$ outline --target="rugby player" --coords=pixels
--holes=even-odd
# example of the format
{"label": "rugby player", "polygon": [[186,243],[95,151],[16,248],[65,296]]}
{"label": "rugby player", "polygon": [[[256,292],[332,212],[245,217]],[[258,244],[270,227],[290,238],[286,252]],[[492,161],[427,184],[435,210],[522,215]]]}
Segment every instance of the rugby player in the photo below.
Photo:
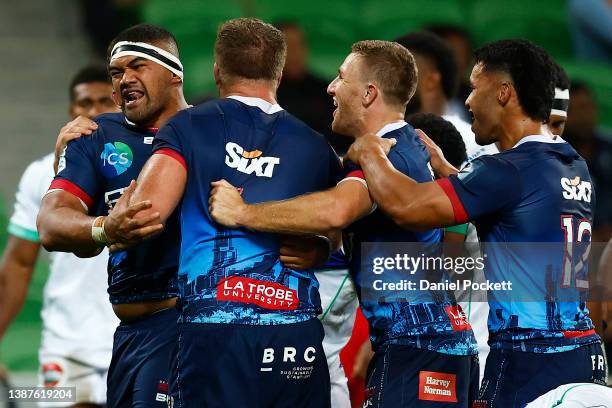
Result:
{"label": "rugby player", "polygon": [[[43,406],[100,406],[106,403],[106,377],[112,350],[112,337],[118,322],[106,299],[106,264],[109,254],[105,252],[92,259],[80,259],[71,254],[52,253],[50,257],[50,273],[44,288],[41,345],[39,351],[39,386],[76,386],[76,404],[68,403],[46,404]],[[41,245],[36,226],[36,219],[42,199],[54,175],[53,167],[54,153],[49,154],[30,164],[22,176],[16,196],[15,208],[8,227],[8,241],[0,266],[0,340],[23,306]],[[68,113],[73,119],[81,115],[91,119],[101,113],[119,111],[112,99],[112,88],[106,67],[93,65],[82,68],[72,79],[69,89],[70,104]]]}
{"label": "rugby player", "polygon": [[[38,228],[42,244],[49,250],[75,252],[82,256],[95,254],[103,247],[114,243],[118,233],[131,242],[157,234],[162,226],[158,223],[144,227],[136,222],[128,225],[126,215],[147,207],[147,202],[128,207],[127,202],[134,185],[129,182],[135,178],[150,155],[156,130],[178,111],[187,107],[182,90],[183,69],[178,56],[178,47],[172,34],[160,27],[144,24],[129,28],[115,38],[109,48],[109,70],[112,80],[115,101],[121,106],[122,113],[105,114],[96,118],[97,128],[91,136],[80,138],[69,143],[59,163],[58,173],[43,201],[38,220]],[[172,218],[162,235],[130,249],[111,253],[108,265],[108,290],[113,309],[121,322],[115,333],[112,359],[108,377],[108,405],[112,407],[166,407],[168,370],[176,338],[176,309],[179,229],[177,219]],[[107,216],[109,209],[115,204],[113,211]]]}
{"label": "rugby player", "polygon": [[[422,301],[383,301],[361,293],[369,274],[367,262],[361,263],[361,242],[375,242],[374,254],[382,248],[385,242],[408,242],[439,243],[441,238],[441,230],[430,229],[419,232],[404,231],[375,209],[360,169],[348,163],[343,180],[331,189],[306,195],[290,200],[252,205],[247,204],[227,180],[215,182],[210,201],[210,213],[216,221],[229,227],[253,229],[266,232],[287,233],[323,233],[327,231],[348,228],[352,236],[351,271],[360,296],[361,307],[370,325],[370,333],[375,354],[369,368],[365,406],[392,407],[412,407],[434,400],[437,406],[468,407],[475,395],[478,384],[477,351],[474,337],[462,311],[447,294],[422,293]],[[397,138],[398,146],[391,155],[393,163],[404,172],[423,182],[433,180],[428,166],[429,156],[414,129],[403,120],[406,107],[416,88],[417,71],[414,59],[410,52],[397,43],[382,41],[362,41],[355,43],[328,89],[336,105],[332,126],[334,132],[352,137],[374,132],[381,138]],[[451,313],[460,318],[453,320]]]}
{"label": "rugby player", "polygon": [[[446,163],[436,171],[450,176],[431,183],[419,183],[394,168],[384,151],[393,143],[370,135],[357,139],[349,152],[350,159],[361,164],[373,198],[384,212],[405,228],[429,228],[475,221],[482,242],[503,244],[489,244],[485,269],[487,279],[494,282],[512,279],[516,302],[489,292],[489,326],[491,351],[487,360],[484,377],[476,406],[521,406],[562,384],[577,382],[604,383],[605,371],[600,338],[596,335],[584,301],[584,291],[577,291],[581,277],[564,273],[569,282],[564,301],[557,301],[555,293],[562,283],[547,270],[567,271],[562,248],[590,240],[594,196],[586,163],[567,143],[549,133],[545,124],[551,112],[555,81],[550,58],[542,49],[525,40],[504,40],[485,45],[475,53],[476,64],[471,75],[472,92],[465,103],[473,116],[473,128],[478,144],[497,143],[502,153],[478,158],[460,172]],[[559,251],[550,257],[537,252],[538,245],[517,245],[507,243],[558,243]],[[578,245],[573,252],[576,257],[584,256],[585,245]]]}
{"label": "rugby player", "polygon": [[171,393],[175,407],[210,406],[302,406],[325,407],[330,405],[329,375],[322,346],[323,330],[317,315],[321,312],[317,282],[311,270],[300,272],[283,266],[279,261],[279,236],[255,233],[242,229],[226,229],[214,224],[208,213],[208,199],[211,181],[225,178],[240,186],[243,196],[250,201],[281,199],[329,187],[339,180],[341,168],[338,158],[323,137],[283,110],[276,102],[275,96],[285,59],[286,48],[282,32],[258,19],[243,18],[228,21],[220,27],[215,44],[215,80],[221,97],[180,113],[158,132],[154,144],[155,153],[142,170],[133,201],[151,201],[154,209],[144,212],[134,219],[146,219],[157,211],[164,222],[180,202],[182,238],[179,277],[181,296],[177,365],[172,376]]}

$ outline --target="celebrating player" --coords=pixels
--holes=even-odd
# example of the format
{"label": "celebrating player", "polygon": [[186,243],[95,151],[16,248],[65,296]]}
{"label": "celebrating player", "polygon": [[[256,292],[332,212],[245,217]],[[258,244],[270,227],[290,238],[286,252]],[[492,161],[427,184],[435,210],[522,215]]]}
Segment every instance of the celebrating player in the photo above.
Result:
{"label": "celebrating player", "polygon": [[157,211],[164,222],[180,201],[182,242],[179,275],[181,298],[177,371],[172,377],[171,392],[175,406],[308,406],[329,407],[329,374],[321,344],[323,331],[317,316],[320,312],[318,285],[312,271],[298,272],[279,263],[279,236],[254,233],[245,230],[218,228],[208,214],[208,199],[211,181],[224,177],[239,186],[246,199],[253,201],[286,198],[328,187],[337,181],[341,165],[324,138],[284,111],[274,100],[285,58],[286,46],[281,32],[258,19],[229,20],[220,27],[215,45],[215,79],[221,98],[180,113],[158,132],[155,141],[155,153],[142,171],[133,200],[150,200],[154,207],[135,218],[146,220]]}
{"label": "celebrating player", "polygon": [[[384,212],[405,228],[429,228],[475,221],[482,242],[489,243],[485,272],[488,280],[496,282],[512,279],[514,291],[514,302],[489,292],[490,315],[489,322],[491,352],[488,358],[479,397],[480,406],[521,406],[559,385],[574,382],[603,382],[606,374],[599,336],[595,333],[585,305],[585,292],[577,290],[583,284],[584,276],[573,276],[571,271],[584,272],[568,263],[580,259],[564,256],[562,246],[575,255],[584,256],[585,244],[573,249],[573,243],[590,240],[594,196],[586,163],[567,143],[549,133],[544,123],[548,120],[553,102],[555,81],[550,58],[542,49],[525,40],[505,40],[488,44],[475,53],[476,64],[471,75],[472,92],[465,102],[473,116],[473,128],[478,144],[497,143],[503,153],[478,158],[458,174],[429,183],[419,183],[395,169],[385,152],[393,144],[371,135],[357,139],[349,153],[350,159],[361,164],[373,198]],[[536,244],[515,243],[557,242],[555,254],[539,253]],[[556,299],[563,283],[567,287],[564,302]],[[456,172],[449,164],[437,170],[446,175]]]}
{"label": "celebrating player", "polygon": [[[97,128],[93,134],[70,142],[59,164],[59,172],[43,201],[37,222],[42,244],[49,250],[72,251],[88,256],[115,242],[117,233],[133,242],[158,232],[161,227],[158,223],[143,228],[137,223],[127,224],[125,216],[147,207],[147,202],[130,206],[126,203],[133,188],[129,182],[135,178],[150,155],[156,130],[179,110],[187,107],[182,90],[183,69],[178,56],[178,47],[172,34],[161,28],[150,25],[137,25],[119,34],[109,48],[109,66],[115,98],[123,113],[105,114],[96,119]],[[176,339],[176,275],[178,264],[178,243],[180,239],[177,219],[173,218],[159,237],[128,250],[111,253],[108,269],[109,294],[113,309],[122,322],[115,333],[112,359],[108,381],[108,405],[112,407],[166,407],[168,370]],[[108,217],[103,217],[114,204],[114,209]],[[125,191],[125,198],[118,200]]]}
{"label": "celebrating player", "polygon": [[[452,300],[441,293],[439,298],[428,292],[423,294],[425,300],[416,302],[386,301],[362,295],[363,283],[369,274],[367,265],[361,264],[361,243],[368,242],[380,243],[393,241],[438,243],[442,233],[436,229],[414,232],[404,231],[375,209],[360,169],[349,165],[341,182],[332,189],[302,196],[292,200],[252,205],[245,203],[233,186],[226,181],[216,182],[210,201],[211,214],[216,221],[231,227],[242,227],[268,232],[307,233],[323,233],[330,230],[347,228],[353,235],[351,270],[360,295],[361,306],[370,324],[370,332],[375,352],[367,380],[368,394],[367,406],[394,407],[412,407],[424,401],[437,401],[438,406],[469,406],[476,393],[478,378],[475,339],[466,321],[460,328],[451,323],[451,311],[462,316],[461,311]],[[353,137],[375,132],[381,138],[396,138],[399,144],[390,157],[395,166],[420,181],[432,181],[432,176],[428,167],[429,155],[412,127],[403,120],[406,106],[416,88],[417,73],[413,55],[397,43],[381,41],[362,41],[355,44],[327,90],[337,106],[332,125],[334,132]]]}
{"label": "celebrating player", "polygon": [[[76,406],[106,403],[106,377],[112,349],[112,335],[118,322],[106,299],[106,264],[109,256],[106,251],[97,257],[89,259],[80,259],[71,254],[51,253],[51,268],[48,280],[45,286],[42,313],[43,327],[39,358],[40,362],[39,381],[40,386],[76,386]],[[30,164],[22,176],[16,198],[15,209],[9,225],[9,237],[0,268],[0,339],[23,305],[41,244],[36,228],[36,219],[42,199],[54,175],[53,168],[54,154],[52,153]],[[89,66],[80,70],[73,79],[69,87],[70,103],[69,115],[74,118],[80,115],[91,118],[105,112],[111,112],[119,110],[111,99],[112,89],[106,68],[102,66]],[[88,298],[82,298],[84,293],[88,294]]]}

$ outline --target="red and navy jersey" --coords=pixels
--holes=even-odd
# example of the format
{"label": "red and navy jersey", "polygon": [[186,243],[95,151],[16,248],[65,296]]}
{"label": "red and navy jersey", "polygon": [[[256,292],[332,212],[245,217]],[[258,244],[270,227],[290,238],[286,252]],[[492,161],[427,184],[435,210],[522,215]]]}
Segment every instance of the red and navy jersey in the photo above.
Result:
{"label": "red and navy jersey", "polygon": [[238,188],[247,203],[281,200],[334,186],[341,175],[341,166],[338,158],[324,138],[278,106],[258,98],[230,97],[211,101],[179,113],[158,132],[154,144],[155,154],[167,154],[185,165],[187,173],[187,184],[180,208],[182,238],[179,273],[182,322],[249,324],[257,325],[293,323],[315,318],[320,311],[318,283],[312,271],[297,271],[284,267],[279,260],[280,237],[275,234],[258,233],[244,229],[228,229],[214,223],[207,209],[212,181],[224,179]]}
{"label": "red and navy jersey", "polygon": [[[377,348],[384,344],[409,345],[418,348],[453,355],[477,355],[476,341],[465,315],[456,303],[452,292],[423,290],[414,292],[396,291],[391,299],[383,292],[372,291],[374,258],[382,256],[393,245],[401,250],[407,250],[407,246],[400,243],[418,243],[419,250],[427,248],[432,251],[439,251],[442,234],[440,228],[420,232],[407,230],[397,225],[381,211],[376,209],[369,215],[353,223],[346,232],[350,242],[346,247],[352,247],[350,266],[358,292],[362,310],[369,323],[372,343]],[[419,182],[428,182],[434,180],[429,164],[430,156],[413,127],[402,121],[386,125],[377,135],[386,138],[395,138],[397,142],[387,157],[395,169]],[[349,161],[345,166],[345,180],[354,179],[365,182],[363,171]],[[444,275],[419,269],[415,274],[415,281],[426,279],[442,282]],[[387,281],[394,281],[387,271],[382,277]]]}
{"label": "red and navy jersey", "polygon": [[[60,163],[59,170],[49,189],[62,189],[78,197],[86,207],[90,215],[107,215],[109,210],[120,197],[132,180],[136,180],[143,166],[152,153],[152,147],[155,131],[151,129],[144,129],[128,124],[124,115],[120,113],[108,113],[95,118],[99,128],[90,136],[85,136],[70,142]],[[110,301],[114,304],[131,303],[152,300],[161,300],[177,296],[178,292],[176,278],[178,262],[180,235],[177,213],[170,217],[162,234],[154,239],[144,242],[125,251],[111,253],[108,264]]]}
{"label": "red and navy jersey", "polygon": [[490,343],[493,348],[506,348],[537,352],[557,352],[570,350],[584,344],[598,341],[586,306],[588,283],[588,256],[595,198],[587,165],[571,146],[559,138],[537,135],[524,138],[513,148],[498,154],[478,157],[457,175],[437,181],[452,202],[456,223],[475,222],[485,255],[485,277],[491,282],[512,282],[512,292],[489,291],[488,297],[490,308],[489,321]]}

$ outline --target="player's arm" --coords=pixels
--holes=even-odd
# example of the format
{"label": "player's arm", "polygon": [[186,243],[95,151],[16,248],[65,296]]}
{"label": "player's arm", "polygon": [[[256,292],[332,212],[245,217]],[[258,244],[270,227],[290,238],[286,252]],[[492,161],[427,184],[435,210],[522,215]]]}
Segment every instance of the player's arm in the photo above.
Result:
{"label": "player's arm", "polygon": [[95,218],[88,215],[86,209],[80,199],[71,193],[60,189],[48,192],[43,199],[37,221],[37,226],[41,244],[49,251],[74,252],[81,256],[92,256],[100,252],[101,245],[95,242],[92,237],[92,225]]}
{"label": "player's arm", "polygon": [[342,229],[371,212],[373,204],[367,189],[360,181],[346,180],[332,188],[324,191],[304,195],[288,200],[269,202],[258,204],[246,204],[237,189],[225,180],[211,183],[213,187],[209,201],[209,210],[212,217],[216,222],[231,228],[243,227],[259,231],[286,234],[324,234],[330,231]]}
{"label": "player's arm", "polygon": [[179,155],[168,155],[163,152],[154,154],[149,158],[138,177],[137,186],[133,195],[130,201],[131,203],[144,202],[151,203],[151,207],[142,211],[137,215],[137,219],[143,219],[154,216],[158,216],[161,223],[164,224],[178,205],[183,195],[187,180],[187,172],[184,160]]}
{"label": "player's arm", "polygon": [[370,194],[381,210],[388,214],[396,224],[409,229],[425,229],[456,224],[453,208],[449,199],[441,187],[435,182],[419,183],[395,169],[387,157],[387,153],[390,149],[389,140],[374,136],[365,136],[356,140],[351,147],[347,156],[354,162],[360,164],[367,182]]}
{"label": "player's arm", "polygon": [[40,243],[28,240],[9,234],[6,247],[0,262],[0,340],[21,309],[25,301],[40,247]]}

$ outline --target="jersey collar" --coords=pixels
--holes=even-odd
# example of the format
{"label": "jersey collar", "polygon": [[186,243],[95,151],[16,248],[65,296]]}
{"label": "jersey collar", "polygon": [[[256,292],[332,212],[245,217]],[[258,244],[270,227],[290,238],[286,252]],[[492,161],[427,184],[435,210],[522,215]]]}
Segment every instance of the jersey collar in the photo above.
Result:
{"label": "jersey collar", "polygon": [[283,110],[278,104],[272,104],[260,98],[254,97],[249,97],[234,95],[228,96],[228,98],[236,100],[250,106],[257,107],[261,109],[265,113],[269,114],[273,114],[279,112]]}
{"label": "jersey collar", "polygon": [[530,135],[523,138],[516,143],[512,148],[515,148],[524,143],[530,142],[549,143],[553,144],[562,143],[566,143],[566,141],[559,136],[552,136],[554,137],[543,135]]}
{"label": "jersey collar", "polygon": [[408,124],[404,120],[400,120],[395,122],[389,123],[384,126],[375,134],[378,136],[383,136],[386,134],[401,128],[407,125]]}

